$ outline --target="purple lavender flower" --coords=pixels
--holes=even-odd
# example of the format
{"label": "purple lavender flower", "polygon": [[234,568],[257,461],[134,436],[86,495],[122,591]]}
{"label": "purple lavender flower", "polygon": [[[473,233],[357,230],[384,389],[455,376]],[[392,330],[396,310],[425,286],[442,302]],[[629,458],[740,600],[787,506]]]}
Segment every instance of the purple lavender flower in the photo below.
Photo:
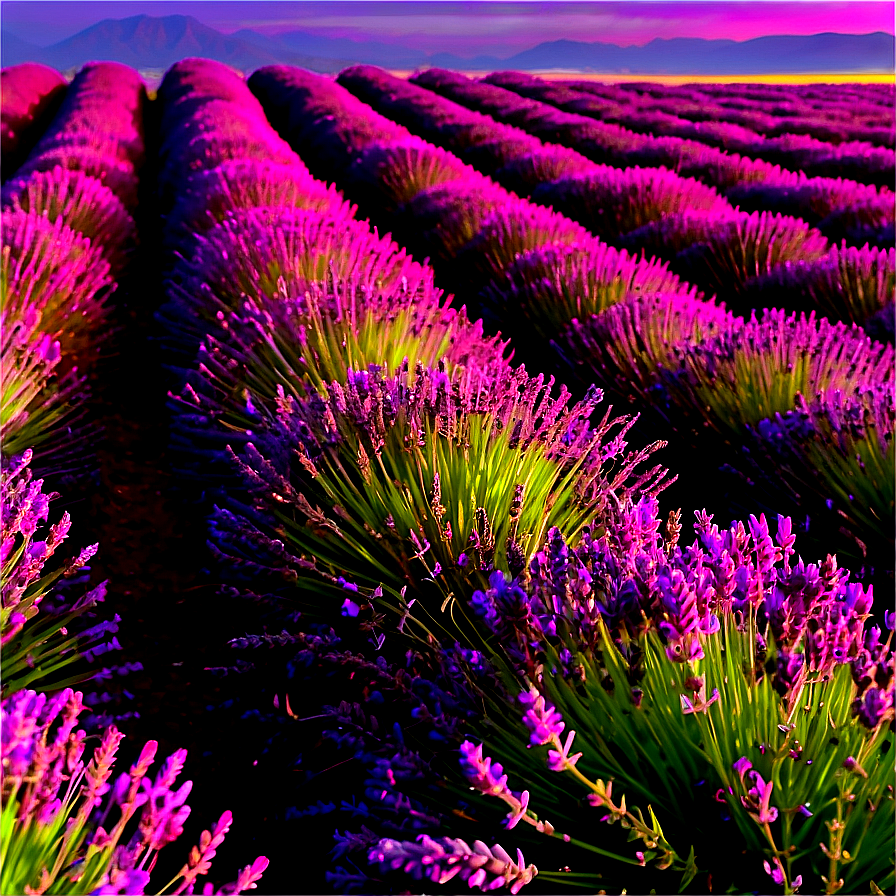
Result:
{"label": "purple lavender flower", "polygon": [[122,896],[126,894],[130,896],[143,896],[145,889],[149,884],[150,876],[149,872],[139,869],[131,869],[114,876],[114,881],[102,885],[91,892],[90,896]]}
{"label": "purple lavender flower", "polygon": [[461,767],[466,778],[474,788],[485,794],[498,797],[511,807],[511,812],[508,816],[507,829],[512,829],[526,816],[529,800],[529,792],[513,793],[507,786],[507,775],[503,774],[503,767],[498,763],[492,763],[491,757],[483,757],[483,744],[476,745],[466,740],[461,746]]}
{"label": "purple lavender flower", "polygon": [[436,884],[444,884],[456,877],[467,882],[470,888],[478,887],[483,893],[507,885],[515,895],[538,874],[535,865],[526,866],[522,853],[518,849],[516,863],[499,844],[490,848],[480,841],[475,841],[472,848],[460,839],[444,838],[434,839],[423,833],[413,842],[384,839],[369,853],[370,864],[379,864],[382,869],[402,870],[418,880],[425,878]]}
{"label": "purple lavender flower", "polygon": [[530,746],[537,746],[551,743],[563,732],[565,725],[559,712],[551,705],[546,703],[545,698],[533,689],[521,694],[519,698],[520,702],[530,707],[523,716],[523,720],[530,732]]}
{"label": "purple lavender flower", "polygon": [[748,791],[740,797],[742,804],[756,823],[760,825],[768,824],[775,821],[778,815],[778,808],[769,805],[773,786],[772,781],[766,782],[746,757],[742,757],[733,763],[733,767],[739,776],[743,787]]}

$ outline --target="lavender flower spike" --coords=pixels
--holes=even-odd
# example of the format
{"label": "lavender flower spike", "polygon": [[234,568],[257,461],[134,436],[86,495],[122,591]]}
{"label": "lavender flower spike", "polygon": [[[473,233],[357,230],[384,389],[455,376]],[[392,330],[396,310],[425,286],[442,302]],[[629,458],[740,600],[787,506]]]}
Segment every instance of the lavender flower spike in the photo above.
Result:
{"label": "lavender flower spike", "polygon": [[773,782],[766,782],[746,757],[742,757],[733,763],[733,767],[740,777],[742,785],[747,789],[746,795],[740,797],[742,804],[756,823],[760,825],[764,825],[775,821],[778,816],[778,809],[770,805],[770,800]]}
{"label": "lavender flower spike", "polygon": [[507,829],[512,829],[526,816],[529,800],[529,792],[525,791],[520,794],[513,793],[507,786],[507,778],[500,763],[493,763],[490,757],[483,757],[483,744],[476,745],[466,740],[461,746],[461,764],[465,777],[474,788],[487,795],[498,797],[510,806],[511,812],[508,816]]}
{"label": "lavender flower spike", "polygon": [[565,725],[559,712],[552,706],[546,703],[544,698],[533,688],[528,692],[523,692],[519,697],[521,703],[532,706],[524,713],[523,721],[531,731],[530,742],[533,747],[551,743],[563,732]]}
{"label": "lavender flower spike", "polygon": [[369,854],[369,863],[378,863],[383,871],[402,869],[419,880],[425,877],[437,884],[444,884],[457,876],[472,888],[477,887],[484,893],[507,885],[514,896],[538,874],[535,865],[526,866],[522,852],[517,849],[517,862],[513,861],[506,851],[499,845],[490,848],[480,841],[475,841],[472,850],[463,840],[448,838],[434,839],[424,834],[418,837],[416,843],[383,839]]}

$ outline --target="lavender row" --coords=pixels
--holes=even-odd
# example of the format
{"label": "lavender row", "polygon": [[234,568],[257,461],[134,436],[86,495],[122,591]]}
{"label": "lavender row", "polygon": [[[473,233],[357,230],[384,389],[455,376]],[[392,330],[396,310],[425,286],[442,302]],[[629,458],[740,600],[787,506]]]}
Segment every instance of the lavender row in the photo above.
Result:
{"label": "lavender row", "polygon": [[[31,474],[31,450],[10,459],[7,438],[2,474],[3,530],[2,635],[4,667],[0,785],[4,807],[4,845],[0,868],[0,887],[5,892],[37,892],[53,888],[94,894],[145,893],[160,850],[181,836],[191,808],[185,803],[193,783],[174,785],[183,768],[187,750],[176,750],[151,777],[158,742],[148,741],[129,770],[111,778],[123,735],[113,724],[105,730],[89,760],[84,757],[88,732],[77,727],[86,704],[95,705],[99,695],[76,692],[69,685],[94,677],[91,673],[71,675],[72,660],[91,660],[117,647],[118,616],[97,622],[90,610],[104,598],[105,582],[75,600],[72,586],[84,583],[96,544],[52,570],[50,560],[68,534],[70,522],[67,512],[45,532],[51,496]],[[62,221],[91,228],[90,239],[77,237],[81,249],[96,247],[97,254],[89,259],[102,278],[110,268],[100,253],[104,235],[120,244],[133,233],[133,222],[116,197],[95,178],[82,176],[78,148],[94,141],[104,146],[110,171],[116,170],[116,155],[131,163],[134,182],[142,156],[142,99],[129,107],[129,99],[143,92],[142,81],[123,66],[92,64],[75,76],[64,111],[56,121],[54,148],[67,147],[73,155],[57,167],[35,166],[10,195],[13,210],[4,212],[4,222],[54,220],[57,226],[40,247],[51,256],[71,247]],[[198,878],[206,873],[232,822],[226,811],[214,827],[206,831],[168,887],[177,884],[176,893],[194,890]],[[65,327],[88,341],[101,322],[88,317],[82,295],[68,290],[61,296],[73,318]],[[240,872],[236,881],[218,890],[208,883],[205,893],[236,893],[255,888],[268,863],[263,856]],[[54,280],[37,274],[28,297],[39,321],[44,293]],[[33,355],[13,358],[12,367],[20,377],[33,369]],[[111,205],[122,211],[113,225],[97,226],[90,216],[106,216]],[[102,174],[102,162],[86,154],[90,171]],[[138,662],[117,667],[122,674],[142,668]],[[54,693],[53,697],[29,689],[35,684]]]}
{"label": "lavender row", "polygon": [[703,103],[714,111],[755,109],[780,118],[819,115],[838,120],[850,119],[850,111],[862,103],[868,107],[865,115],[878,118],[894,99],[893,85],[880,83],[824,84],[809,84],[801,85],[732,83],[728,84],[663,84],[655,82],[631,82],[616,84],[608,84],[593,80],[560,80],[553,82],[618,103],[636,103],[674,99],[695,104]]}
{"label": "lavender row", "polygon": [[724,148],[728,139],[754,141],[758,136],[775,137],[791,134],[809,134],[832,144],[855,141],[894,148],[894,127],[879,104],[854,100],[828,104],[819,110],[803,102],[797,107],[780,101],[762,105],[754,102],[748,109],[732,109],[717,102],[711,97],[691,89],[683,91],[646,88],[642,90],[620,87],[613,94],[606,90],[594,94],[589,88],[589,82],[553,82],[558,98],[565,97],[564,106],[568,111],[594,115],[602,120],[621,124],[637,132],[699,139]]}
{"label": "lavender row", "polygon": [[[777,264],[797,264],[798,268],[812,270],[814,260],[825,255],[827,245],[800,222],[769,215],[731,215],[700,215],[699,220],[705,228],[694,234],[694,247],[676,246],[679,251],[672,255],[673,264],[678,263],[678,272],[707,290],[732,299],[734,290],[744,290],[752,278]],[[511,300],[504,299],[507,315],[497,318],[499,323],[506,326],[514,311],[523,310],[528,319],[531,313],[529,309],[542,303],[532,300],[540,293],[551,293],[551,282],[559,282],[563,276],[548,270],[541,280],[531,275],[543,265],[536,259],[528,259],[524,255],[508,277],[515,282]],[[861,296],[855,296],[855,305],[850,311],[841,307],[838,316],[853,317],[864,315],[861,320],[881,312],[885,321],[888,310],[882,311],[882,306],[890,300],[885,256],[881,260],[884,266],[879,277],[871,272],[873,286],[869,289],[865,309]],[[846,263],[839,263],[835,252],[832,265],[825,262],[829,282],[833,272],[837,275],[831,289],[842,290],[843,285],[859,279],[859,293],[862,289],[858,253],[848,251],[842,255]],[[582,359],[601,355],[595,343],[584,345],[579,341],[576,352],[568,354],[571,364],[578,366]],[[572,283],[580,284],[579,274],[566,258],[562,260],[564,274],[572,277]],[[746,308],[757,304],[757,289],[752,289],[743,304]],[[629,373],[620,379],[628,384],[628,399],[631,400],[631,385],[639,380]],[[875,266],[877,253],[873,252],[864,260],[864,267]],[[587,363],[582,369],[585,382],[589,381],[590,367]],[[593,181],[586,181],[592,190],[583,191],[582,199],[590,199],[589,192],[593,192]],[[542,335],[557,335],[556,331],[545,334],[542,323],[535,332]],[[814,391],[820,382],[806,383],[805,388]],[[500,288],[491,290],[492,297],[502,297]],[[786,407],[790,407],[797,389],[786,400]],[[652,384],[645,384],[644,395],[649,395]],[[737,448],[738,436],[730,439],[733,447]],[[795,338],[791,329],[786,339]],[[575,179],[570,179],[570,185],[578,186]],[[679,345],[679,351],[685,352],[684,345]],[[633,248],[643,248],[633,241]],[[745,247],[749,247],[749,254],[744,255]],[[542,282],[548,287],[537,288]],[[883,432],[881,438],[888,438]]]}
{"label": "lavender row", "polygon": [[[769,139],[758,135],[746,140],[737,138],[735,126],[728,126],[730,148],[758,161],[783,165],[811,176],[846,177],[865,183],[888,187],[892,185],[896,166],[896,151],[856,140],[836,145],[806,135],[792,134]],[[514,72],[499,72],[487,76],[483,81],[507,88],[525,97],[564,107],[572,95],[573,103],[580,102],[581,95],[524,73]],[[649,151],[658,149],[656,141],[664,138],[636,135],[630,130],[606,123],[594,131],[595,135],[614,133],[605,129],[615,128],[624,134],[631,149],[642,147]]]}
{"label": "lavender row", "polygon": [[342,71],[337,80],[377,110],[411,129],[415,133],[459,155],[505,187],[576,220],[594,234],[612,243],[619,235],[666,214],[687,209],[734,211],[714,190],[695,181],[681,178],[665,169],[618,169],[597,165],[575,152],[560,146],[546,145],[513,127],[498,124],[491,119],[373,67],[361,66]]}
{"label": "lavender row", "polygon": [[[223,448],[239,449],[261,433],[278,405],[278,388],[295,397],[345,376],[347,368],[383,363],[395,370],[402,362],[432,364],[440,358],[451,367],[478,357],[499,364],[504,346],[484,335],[433,286],[432,271],[413,262],[395,243],[353,218],[355,211],[333,188],[311,178],[302,162],[259,115],[259,105],[240,78],[209,63],[194,63],[195,71],[184,63],[172,69],[161,87],[164,143],[170,147],[167,175],[178,198],[166,219],[166,244],[179,251],[169,281],[169,300],[162,312],[173,360],[182,371],[171,405],[174,414],[173,445],[181,472],[233,501],[233,467]],[[194,160],[191,120],[205,118],[210,106],[217,121],[228,121],[227,130],[205,132],[204,168],[182,166],[184,156]],[[182,101],[169,99],[180,80],[200,84]]]}
{"label": "lavender row", "polygon": [[[757,182],[737,184],[725,190],[725,195],[731,202],[748,211],[772,210],[802,218],[833,240],[862,241],[866,236],[887,243],[892,242],[896,200],[891,190],[876,188],[840,178],[807,177],[801,172],[766,170],[762,179]],[[573,99],[562,103],[555,96],[554,101],[567,111],[594,115],[602,120],[623,124],[637,132],[650,132],[660,136],[676,136],[686,138],[693,135],[674,128],[666,128],[649,116],[639,122],[640,113],[631,114],[625,122],[604,113],[600,105],[593,105]],[[698,126],[704,129],[703,142],[722,149],[733,149],[749,155],[744,141],[756,140],[756,134],[721,134],[718,141],[711,136],[715,121],[711,109],[704,111],[708,118]],[[754,168],[752,173],[758,176],[760,169]],[[761,133],[771,133],[763,127]]]}
{"label": "lavender row", "polygon": [[[739,310],[750,310],[738,302],[749,280],[770,271],[778,264],[816,260],[828,250],[825,240],[802,221],[788,217],[737,213],[711,189],[692,180],[680,178],[664,169],[619,169],[594,164],[569,149],[542,144],[516,129],[495,124],[491,119],[459,106],[370,66],[346,69],[337,80],[375,108],[447,148],[454,149],[498,181],[582,224],[592,233],[611,242],[626,245],[626,234],[635,231],[629,245],[639,250],[640,228],[662,227],[667,216],[689,220],[695,214],[704,226],[702,230],[681,230],[677,254],[662,253],[676,268],[676,272],[709,293],[716,293]],[[390,178],[403,186],[400,198],[412,213],[413,195],[425,182],[398,170],[398,159],[390,159],[384,150],[370,150],[359,162],[360,168],[376,166],[375,181]],[[457,192],[462,170],[418,147],[415,166],[422,169],[425,158],[432,158],[426,181]],[[450,235],[441,246],[426,247],[428,251],[450,255],[464,247],[450,243]],[[419,226],[421,218],[415,214],[407,227]],[[690,235],[696,245],[685,255]],[[398,211],[395,196],[388,210]]]}
{"label": "lavender row", "polygon": [[[54,121],[14,179],[6,182],[2,190],[3,261],[2,364],[4,395],[0,426],[4,450],[2,474],[3,532],[2,639],[5,663],[4,698],[35,685],[54,690],[107,671],[84,665],[119,647],[116,637],[119,616],[98,620],[93,610],[104,599],[106,582],[75,597],[89,577],[88,562],[98,549],[96,543],[65,562],[59,562],[60,546],[69,534],[71,520],[67,512],[46,531],[53,494],[35,473],[51,476],[71,500],[97,472],[95,452],[100,434],[91,400],[102,383],[97,359],[109,339],[110,298],[135,238],[135,223],[120,201],[100,180],[80,170],[79,143],[100,139],[114,151],[122,140],[132,141],[134,130],[121,127],[116,113],[145,88],[136,73],[115,64],[91,64],[78,72]],[[47,151],[55,133],[67,135],[62,154]],[[63,165],[47,164],[48,157],[62,158]]]}
{"label": "lavender row", "polygon": [[23,162],[56,112],[65,94],[67,86],[65,79],[54,69],[34,63],[24,64],[5,68],[0,71],[0,94],[2,101],[0,112],[0,149],[3,181],[8,179]]}
{"label": "lavender row", "polygon": [[[761,182],[736,185],[725,191],[727,197],[735,204],[749,211],[769,209],[800,217],[817,226],[831,239],[861,240],[867,230],[878,231],[881,241],[891,242],[896,204],[892,190],[878,190],[838,178],[808,178],[802,173],[767,171]],[[628,113],[625,122],[607,114],[599,101],[592,97],[577,98],[574,90],[568,89],[568,97],[564,100],[563,87],[551,85],[551,102],[570,112],[592,115],[602,120],[623,124],[636,132],[652,132],[659,136],[676,136],[686,138],[694,135],[673,126],[666,126],[649,115],[640,120],[641,112]],[[722,126],[718,138],[712,136],[715,118],[710,108],[700,112],[708,117],[698,126],[703,129],[702,141],[710,145],[751,155],[746,146],[758,137],[746,131],[740,133]],[[773,130],[763,125],[760,132],[774,136]],[[812,134],[819,136],[816,128]]]}
{"label": "lavender row", "polygon": [[790,214],[811,219],[833,240],[848,239],[852,242],[887,241],[893,221],[892,194],[851,182],[817,178],[809,179],[765,162],[752,160],[711,148],[699,143],[668,137],[663,138],[641,137],[616,126],[557,111],[553,106],[516,95],[512,91],[481,81],[473,81],[457,73],[431,69],[413,76],[412,81],[473,108],[510,122],[547,140],[554,139],[585,154],[595,161],[623,167],[633,164],[665,165],[683,175],[695,178],[715,187],[723,194],[761,190]]}
{"label": "lavender row", "polygon": [[[82,420],[88,386],[109,331],[109,299],[137,237],[130,210],[136,202],[138,168],[143,156],[142,117],[145,87],[136,72],[114,63],[96,63],[84,67],[75,78],[56,117],[14,178],[2,187],[4,331],[2,362],[6,381],[18,380],[16,388],[4,393],[3,422],[7,450],[16,454],[27,448],[38,448],[35,461],[62,473],[73,473],[96,433],[76,426]],[[117,196],[106,182],[106,166],[120,173]]]}
{"label": "lavender row", "polygon": [[666,95],[677,96],[679,91],[696,91],[699,96],[715,97],[719,103],[734,108],[743,107],[743,103],[753,103],[760,108],[768,108],[774,114],[785,115],[799,115],[806,109],[826,114],[835,112],[842,117],[848,117],[848,110],[858,102],[874,106],[885,108],[892,105],[894,94],[893,84],[868,82],[845,84],[811,84],[767,85],[746,83],[721,85],[710,84],[671,86],[650,85],[651,92],[660,91],[654,95]]}
{"label": "lavender row", "polygon": [[[607,520],[609,491],[625,482],[603,480],[596,457],[584,451],[583,407],[568,413],[547,398],[536,412],[541,392],[519,377],[495,379],[406,371],[396,379],[374,372],[352,374],[314,399],[281,402],[276,422],[239,457],[254,496],[251,511],[217,513],[215,542],[224,557],[274,604],[330,621],[327,638],[308,635],[295,611],[283,632],[237,639],[245,657],[264,646],[265,667],[274,651],[286,653],[294,667],[352,672],[340,706],[329,708],[328,741],[369,770],[362,803],[346,801],[342,810],[363,817],[365,830],[339,835],[336,852],[353,865],[330,878],[336,886],[383,888],[381,874],[399,870],[443,884],[455,877],[481,889],[506,885],[516,892],[540,872],[495,844],[468,846],[462,826],[468,818],[483,832],[490,799],[510,805],[507,827],[562,866],[572,860],[587,878],[580,848],[590,845],[562,832],[587,830],[589,817],[576,815],[582,800],[557,798],[556,774],[579,761],[593,775],[606,766],[588,737],[586,751],[571,755],[572,736],[560,743],[563,722],[540,688],[559,701],[574,678],[597,687],[582,708],[568,708],[580,720],[599,712],[601,670],[574,660],[598,643],[574,607],[587,606],[591,571],[604,583],[614,538],[619,538],[612,592],[660,595],[660,580],[623,587],[624,553],[643,526],[646,542],[661,526],[648,501],[632,508],[633,491],[625,491],[619,519]],[[315,113],[327,141],[337,133],[356,145],[328,161],[337,168],[363,148],[364,135],[384,126],[374,116],[351,115],[332,84],[298,71],[267,70],[251,84],[278,113],[316,147]],[[604,743],[627,735],[636,769],[625,780],[642,799],[656,801],[654,788],[666,786],[678,830],[705,837],[689,781],[678,789],[682,764],[675,755],[670,784],[650,771],[666,763],[643,728],[634,737],[623,720],[602,728]],[[710,691],[691,676],[680,700],[674,681],[668,711],[656,677],[635,690],[615,684],[620,721],[647,705],[664,707],[658,717],[698,722],[710,711],[717,731],[735,695]],[[652,847],[629,862],[649,875],[673,867],[687,873],[687,844],[675,846],[616,802],[602,779],[589,804],[630,825]],[[702,657],[703,638],[676,596],[668,594],[658,653],[674,662]],[[776,557],[748,566],[746,537],[714,531],[706,519],[706,545],[718,563],[745,567],[736,587],[763,591]],[[761,826],[743,808],[759,813],[756,790],[771,791],[746,756],[733,755],[745,788],[736,826],[752,850],[762,851]],[[550,825],[527,812],[531,792],[510,792],[501,769],[463,736],[499,737],[510,767],[555,814]],[[584,462],[579,507],[544,491],[541,459]],[[574,532],[595,512],[582,546],[590,552],[590,532],[607,531],[581,576],[559,528],[551,528],[541,551],[531,533],[545,531],[547,511]],[[858,704],[872,726],[886,723],[892,699],[876,682],[862,690]],[[474,640],[437,606],[469,606],[484,637]],[[868,611],[867,596],[857,588],[850,592],[850,639]],[[524,709],[495,668],[531,681]],[[467,469],[480,470],[481,505],[469,520]],[[828,805],[815,777],[794,805]],[[538,473],[523,488],[506,469],[507,457]],[[556,644],[568,598],[574,652]],[[782,576],[789,577],[790,521],[782,521]],[[808,845],[823,829],[819,818],[795,829]],[[659,737],[661,745],[693,743],[682,727]],[[313,818],[340,812],[335,798],[306,810]],[[601,874],[618,876],[606,860],[626,853],[624,845],[603,851]],[[750,522],[758,552],[769,534],[764,519]],[[545,769],[525,744],[554,746]],[[292,106],[276,93],[285,83],[299,93]],[[555,677],[537,675],[543,656],[552,660]],[[683,558],[677,581],[700,575]],[[491,736],[476,729],[484,711],[492,717]],[[713,868],[714,882],[724,877],[727,851]],[[817,573],[800,564],[795,576],[815,582]],[[442,772],[441,787],[428,786],[433,766]],[[542,873],[547,883],[564,886],[562,874]],[[712,768],[712,780],[726,781],[727,766]],[[879,821],[869,842],[877,844],[887,824]],[[788,693],[787,663],[776,681]],[[379,873],[362,871],[364,852]],[[761,824],[774,825],[778,810],[767,812]],[[402,181],[396,176],[384,185],[394,193]],[[612,680],[625,682],[623,668],[613,668]],[[702,633],[717,632],[707,614]],[[340,650],[344,642],[356,645],[354,656]],[[467,600],[474,581],[488,581]],[[727,753],[738,732],[725,733]],[[877,783],[882,765],[875,759],[872,776]],[[452,755],[460,746],[461,774]],[[286,692],[297,701],[301,684]],[[282,446],[302,446],[287,457]],[[740,552],[733,561],[722,544]],[[813,655],[806,668],[826,662]],[[791,871],[768,867],[783,878]],[[514,578],[528,566],[528,579]]]}
{"label": "lavender row", "polygon": [[[562,247],[578,260],[593,289],[574,304],[533,308],[531,314],[554,318],[551,327],[563,326],[571,316],[597,310],[625,294],[626,289],[690,291],[659,264],[634,259],[597,241],[571,220],[518,198],[445,151],[410,135],[366,106],[337,84],[295,69],[271,68],[254,73],[249,83],[263,101],[273,121],[313,165],[311,154],[319,140],[328,141],[324,161],[367,210],[374,211],[398,230],[416,252],[432,256],[442,281],[457,285],[460,296],[472,302],[482,290],[483,312],[499,326],[516,330],[515,321],[505,315],[503,304],[489,284],[499,285],[518,254],[554,251]],[[330,143],[335,121],[345,142],[341,153]],[[392,128],[394,136],[383,138]]]}

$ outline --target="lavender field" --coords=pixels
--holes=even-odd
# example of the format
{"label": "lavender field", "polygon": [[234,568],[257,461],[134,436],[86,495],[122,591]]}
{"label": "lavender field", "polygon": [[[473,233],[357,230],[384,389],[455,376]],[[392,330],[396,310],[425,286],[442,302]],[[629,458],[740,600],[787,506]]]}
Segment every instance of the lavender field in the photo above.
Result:
{"label": "lavender field", "polygon": [[481,78],[430,66],[406,76],[355,64],[334,77],[276,64],[242,75],[221,62],[189,57],[169,67],[157,85],[121,62],[86,63],[71,78],[35,62],[2,69],[0,664],[2,711],[0,894],[462,893],[895,893],[894,736],[896,330],[896,89],[892,83],[613,83],[500,70]]}

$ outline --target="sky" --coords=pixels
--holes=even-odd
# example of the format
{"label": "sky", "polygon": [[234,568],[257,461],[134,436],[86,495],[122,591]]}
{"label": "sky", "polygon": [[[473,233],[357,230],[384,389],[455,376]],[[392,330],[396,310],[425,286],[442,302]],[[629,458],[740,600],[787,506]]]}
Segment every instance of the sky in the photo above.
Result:
{"label": "sky", "polygon": [[780,2],[767,0],[748,2],[568,2],[564,0],[529,2],[433,2],[426,0],[279,2],[248,0],[165,2],[158,0],[3,0],[0,4],[0,27],[38,46],[48,46],[106,18],[123,18],[134,15],[189,15],[226,34],[246,27],[268,35],[299,30],[334,37],[379,40],[429,52],[446,51],[469,57],[480,51],[498,55],[515,53],[547,40],[603,41],[623,45],[642,45],[655,38],[695,37],[743,40],[770,34],[811,34],[826,31],[858,34],[894,30],[894,2]]}

